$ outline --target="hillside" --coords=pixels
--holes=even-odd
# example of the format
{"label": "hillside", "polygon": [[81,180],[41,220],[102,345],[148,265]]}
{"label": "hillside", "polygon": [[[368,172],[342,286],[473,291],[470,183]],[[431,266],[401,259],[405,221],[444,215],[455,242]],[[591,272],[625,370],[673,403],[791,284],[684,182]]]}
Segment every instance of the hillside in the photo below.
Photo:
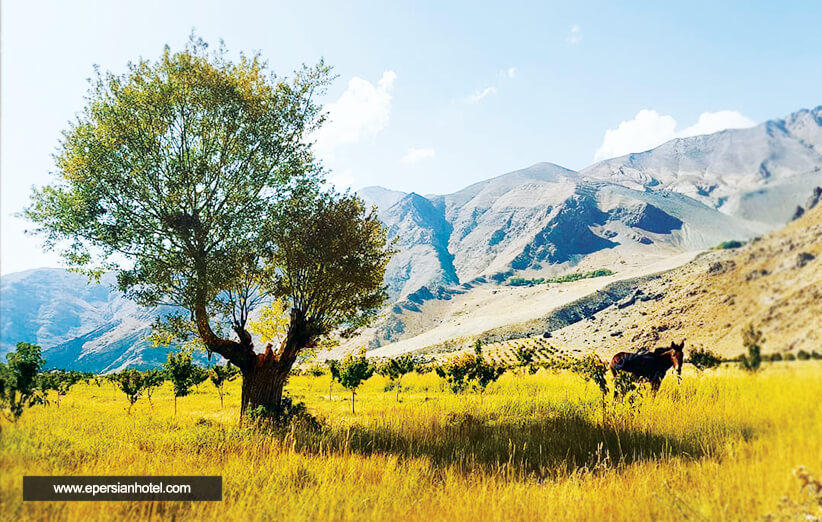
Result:
{"label": "hillside", "polygon": [[160,308],[144,308],[127,299],[114,288],[114,274],[106,274],[99,283],[90,283],[85,276],[60,269],[37,269],[4,276],[0,288],[0,355],[12,351],[17,342],[30,342],[43,346],[48,368],[72,368],[83,371],[106,372],[128,367],[154,367],[165,361],[168,348],[152,348],[145,339],[155,318],[164,311]]}
{"label": "hillside", "polygon": [[684,266],[635,285],[630,295],[590,317],[552,332],[552,341],[558,345],[595,348],[603,353],[653,346],[685,338],[689,347],[704,347],[728,356],[742,353],[741,330],[750,322],[763,331],[766,341],[764,347],[766,352],[818,351],[822,343],[822,215],[822,206],[817,206],[782,229],[752,242],[740,249],[710,251]]}

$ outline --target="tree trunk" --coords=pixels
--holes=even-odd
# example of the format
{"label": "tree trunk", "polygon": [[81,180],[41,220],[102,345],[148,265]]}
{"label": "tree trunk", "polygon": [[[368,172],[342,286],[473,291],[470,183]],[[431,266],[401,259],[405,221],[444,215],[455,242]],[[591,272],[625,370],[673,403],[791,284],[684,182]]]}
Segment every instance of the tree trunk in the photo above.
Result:
{"label": "tree trunk", "polygon": [[356,413],[355,412],[355,392],[352,388],[352,414]]}
{"label": "tree trunk", "polygon": [[290,365],[286,368],[276,360],[266,360],[260,365],[254,366],[243,373],[241,409],[241,417],[246,415],[250,411],[262,406],[266,413],[278,417],[282,406],[283,389],[290,369]]}

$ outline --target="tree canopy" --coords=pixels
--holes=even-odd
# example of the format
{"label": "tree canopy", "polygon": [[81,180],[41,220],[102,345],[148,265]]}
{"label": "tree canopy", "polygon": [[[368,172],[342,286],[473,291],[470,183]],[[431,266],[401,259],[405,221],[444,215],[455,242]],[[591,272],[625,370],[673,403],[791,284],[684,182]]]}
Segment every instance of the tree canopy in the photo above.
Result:
{"label": "tree canopy", "polygon": [[[382,280],[391,251],[384,230],[373,211],[353,194],[340,194],[323,188],[323,169],[313,155],[310,137],[325,120],[316,98],[332,80],[330,68],[322,62],[299,70],[289,80],[276,76],[258,54],[231,61],[224,46],[212,52],[204,41],[193,37],[184,50],[174,53],[167,47],[159,60],[131,62],[125,75],[97,72],[82,112],[63,134],[56,156],[56,182],[35,192],[25,214],[36,226],[33,231],[44,236],[47,248],[59,248],[70,266],[96,276],[111,269],[117,272],[119,288],[140,305],[172,305],[179,310],[156,325],[157,340],[199,344],[229,360],[244,373],[243,401],[278,408],[284,380],[299,351],[339,328],[350,330],[365,323],[385,298]],[[270,298],[286,299],[289,309],[289,325],[279,348],[256,354],[248,327],[251,312]]]}

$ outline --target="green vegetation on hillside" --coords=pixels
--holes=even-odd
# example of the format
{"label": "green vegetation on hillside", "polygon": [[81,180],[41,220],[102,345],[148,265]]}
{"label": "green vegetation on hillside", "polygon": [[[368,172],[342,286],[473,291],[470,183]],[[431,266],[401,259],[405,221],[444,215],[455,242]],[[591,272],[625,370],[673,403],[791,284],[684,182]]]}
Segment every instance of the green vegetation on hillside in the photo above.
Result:
{"label": "green vegetation on hillside", "polygon": [[576,272],[552,278],[541,278],[529,279],[521,277],[512,277],[506,282],[510,286],[532,286],[551,283],[562,283],[571,282],[583,279],[593,278],[614,275],[613,271],[609,269],[600,269],[588,272]]}

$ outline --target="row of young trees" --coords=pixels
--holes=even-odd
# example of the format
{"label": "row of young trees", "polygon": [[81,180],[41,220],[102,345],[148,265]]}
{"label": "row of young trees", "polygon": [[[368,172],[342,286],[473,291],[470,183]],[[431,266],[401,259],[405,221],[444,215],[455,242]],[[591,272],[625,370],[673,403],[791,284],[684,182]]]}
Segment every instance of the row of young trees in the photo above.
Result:
{"label": "row of young trees", "polygon": [[67,394],[74,385],[80,382],[93,383],[100,386],[104,380],[114,383],[125,395],[129,403],[128,414],[136,402],[144,395],[150,404],[154,393],[166,380],[172,384],[175,416],[177,411],[177,398],[189,395],[192,389],[209,379],[220,396],[221,408],[224,404],[225,383],[235,380],[240,374],[240,370],[229,364],[204,368],[194,364],[190,353],[182,351],[169,353],[166,361],[160,369],[139,370],[126,369],[116,373],[101,375],[86,372],[58,370],[44,372],[43,368],[46,362],[38,345],[22,342],[17,344],[15,351],[8,354],[6,363],[0,362],[0,405],[5,416],[12,421],[18,420],[26,408],[39,404],[48,404],[50,391],[55,391],[57,407],[61,397]]}
{"label": "row of young trees", "polygon": [[[56,370],[41,372],[45,363],[39,346],[27,343],[18,343],[16,351],[8,354],[6,363],[0,363],[0,397],[5,415],[14,421],[27,407],[48,402],[49,392],[55,391],[58,408],[60,399],[78,382],[95,383],[99,386],[104,378],[112,382],[125,394],[129,404],[127,411],[144,395],[151,405],[153,392],[167,380],[172,384],[175,416],[177,411],[177,398],[186,396],[201,383],[210,380],[218,393],[223,408],[225,393],[224,385],[240,376],[241,371],[229,363],[205,368],[195,365],[188,351],[170,352],[162,368],[142,371],[130,369],[104,376],[84,372]],[[402,378],[411,372],[424,373],[434,371],[445,380],[451,392],[460,393],[470,389],[481,394],[507,370],[532,375],[541,367],[569,370],[596,384],[605,396],[609,394],[606,363],[594,355],[578,358],[558,358],[548,363],[537,363],[535,347],[519,346],[514,353],[516,360],[514,364],[502,365],[489,362],[482,356],[482,342],[477,340],[472,353],[465,353],[440,364],[435,364],[410,355],[405,355],[376,362],[367,358],[365,349],[350,354],[340,361],[333,360],[325,361],[332,383],[337,382],[351,393],[352,413],[355,413],[356,392],[362,383],[376,373],[390,380],[386,390],[394,389],[399,403]],[[737,359],[744,370],[758,371],[763,359],[780,360],[772,356],[762,357],[761,352],[764,336],[750,324],[743,332],[743,343],[747,351]],[[699,372],[717,367],[724,361],[708,349],[700,348],[691,351],[688,360]],[[613,383],[615,396],[624,396],[636,389],[637,382],[622,372]],[[306,368],[305,373],[315,376],[325,375],[326,369],[315,363]],[[806,353],[805,359],[814,358],[815,353]]]}

